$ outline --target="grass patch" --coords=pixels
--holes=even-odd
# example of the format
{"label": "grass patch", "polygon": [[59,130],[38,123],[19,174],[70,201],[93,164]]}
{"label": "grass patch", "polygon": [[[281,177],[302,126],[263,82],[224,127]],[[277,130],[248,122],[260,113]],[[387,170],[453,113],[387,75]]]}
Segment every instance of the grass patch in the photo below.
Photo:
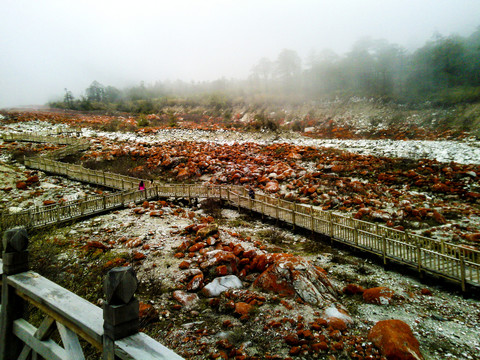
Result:
{"label": "grass patch", "polygon": [[279,245],[283,244],[290,243],[292,242],[292,238],[283,232],[277,229],[272,228],[268,228],[270,229],[260,230],[257,234],[257,236],[261,239],[275,245]]}
{"label": "grass patch", "polygon": [[207,215],[211,216],[215,219],[221,219],[223,218],[222,211],[222,201],[218,199],[212,198],[208,198],[200,202],[201,208],[205,213]]}

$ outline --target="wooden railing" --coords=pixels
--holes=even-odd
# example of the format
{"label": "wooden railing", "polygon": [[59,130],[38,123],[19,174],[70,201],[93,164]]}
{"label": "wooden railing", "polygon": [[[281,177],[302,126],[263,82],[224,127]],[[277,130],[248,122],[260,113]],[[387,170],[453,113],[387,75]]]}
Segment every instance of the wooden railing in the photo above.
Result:
{"label": "wooden railing", "polygon": [[69,177],[77,180],[118,189],[126,189],[116,194],[67,203],[61,206],[51,206],[15,214],[2,216],[1,226],[24,224],[34,227],[61,221],[65,221],[91,215],[103,211],[117,208],[129,203],[157,197],[171,197],[194,198],[209,197],[222,199],[237,207],[257,212],[265,216],[330,237],[334,241],[380,256],[384,262],[391,261],[415,268],[420,273],[429,273],[438,275],[460,283],[464,291],[467,285],[480,286],[480,251],[444,241],[423,237],[419,235],[397,230],[374,223],[367,222],[306,205],[288,201],[265,194],[256,194],[255,199],[251,199],[244,188],[231,186],[215,186],[182,184],[152,185],[144,181],[147,187],[145,191],[131,190],[136,188],[141,179],[100,171],[89,170],[77,165],[67,164],[44,158],[30,158],[25,161],[26,166]]}
{"label": "wooden railing", "polygon": [[[104,285],[107,299],[103,306],[103,310],[51,281],[32,271],[28,271],[28,260],[27,241],[13,246],[8,245],[11,240],[18,241],[22,232],[27,233],[21,229],[10,229],[10,233],[14,232],[14,236],[6,236],[7,246],[0,264],[0,273],[2,280],[2,289],[0,319],[0,359],[23,359],[32,358],[36,359],[38,355],[45,359],[61,360],[70,359],[85,359],[79,340],[79,335],[101,353],[104,360],[123,359],[151,360],[158,359],[178,360],[183,359],[175,353],[148,336],[139,332],[138,301],[133,297],[138,283],[132,268],[115,268],[107,274]],[[40,311],[44,317],[38,328],[32,324],[25,317],[27,303]],[[57,331],[62,343],[53,341],[51,337]],[[115,297],[114,303],[109,301]]]}

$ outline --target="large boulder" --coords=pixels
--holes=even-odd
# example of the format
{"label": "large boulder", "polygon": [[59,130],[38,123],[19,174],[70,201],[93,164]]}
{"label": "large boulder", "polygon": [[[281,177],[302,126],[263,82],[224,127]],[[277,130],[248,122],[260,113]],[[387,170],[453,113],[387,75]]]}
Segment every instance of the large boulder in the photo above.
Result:
{"label": "large boulder", "polygon": [[368,339],[374,343],[380,350],[382,354],[389,360],[419,360],[424,359],[419,348],[419,342],[414,336],[408,324],[407,324],[400,320],[385,320],[377,322],[368,334]]}
{"label": "large boulder", "polygon": [[327,277],[321,270],[306,259],[289,254],[278,253],[266,255],[266,261],[269,265],[264,272],[261,273],[254,282],[254,286],[268,291],[272,291],[284,296],[292,296],[297,295],[306,302],[313,305],[320,306],[327,305],[336,301],[337,292],[332,285]]}

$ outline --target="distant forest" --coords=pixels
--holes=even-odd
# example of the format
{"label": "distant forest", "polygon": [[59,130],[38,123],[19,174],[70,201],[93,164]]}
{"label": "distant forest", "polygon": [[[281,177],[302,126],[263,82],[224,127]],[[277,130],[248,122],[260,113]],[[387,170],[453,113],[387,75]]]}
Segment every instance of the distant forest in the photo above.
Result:
{"label": "distant forest", "polygon": [[480,26],[468,37],[453,35],[447,37],[437,34],[422,47],[411,53],[400,46],[387,41],[365,38],[357,41],[346,54],[340,55],[328,50],[312,53],[304,63],[295,50],[283,49],[275,60],[262,58],[252,67],[249,79],[239,80],[222,78],[211,82],[158,81],[153,84],[141,83],[137,86],[121,89],[94,81],[79,98],[75,98],[69,90],[65,89],[64,100],[50,103],[51,107],[79,110],[121,111],[146,114],[161,112],[164,107],[173,105],[192,106],[202,105],[215,108],[218,112],[236,105],[262,103],[302,103],[306,101],[321,101],[354,97],[371,98],[397,103],[414,104],[429,102],[436,106],[450,106],[461,103],[480,102]]}

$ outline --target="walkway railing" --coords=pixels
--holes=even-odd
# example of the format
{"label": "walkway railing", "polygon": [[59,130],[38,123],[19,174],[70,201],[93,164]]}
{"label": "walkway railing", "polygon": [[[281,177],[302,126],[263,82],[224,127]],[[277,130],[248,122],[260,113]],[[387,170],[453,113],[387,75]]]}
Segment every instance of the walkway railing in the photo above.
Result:
{"label": "walkway railing", "polygon": [[[78,337],[83,338],[102,354],[102,359],[152,360],[156,359],[175,360],[182,358],[150,337],[139,332],[139,301],[133,296],[137,286],[136,277],[131,267],[115,268],[109,271],[104,282],[106,300],[102,309],[36,273],[28,270],[28,255],[27,246],[28,242],[25,229],[9,229],[4,235],[6,239],[6,247],[3,253],[3,261],[0,260],[0,271],[2,289],[0,319],[0,359],[23,359],[32,358],[36,359],[38,355],[45,359],[59,360],[72,359],[86,359]],[[27,304],[31,305],[39,311],[43,319],[38,327],[30,323],[27,316]],[[57,342],[50,337],[57,332],[61,341]]]}
{"label": "walkway railing", "polygon": [[264,194],[256,194],[255,199],[251,199],[243,187],[176,184],[151,186],[146,180],[146,191],[131,190],[137,187],[141,179],[100,171],[86,169],[78,165],[67,164],[44,158],[31,158],[25,160],[26,166],[69,177],[73,179],[118,189],[129,189],[115,194],[49,207],[3,216],[0,226],[26,224],[34,227],[61,221],[71,220],[123,206],[129,203],[157,197],[171,197],[194,198],[210,197],[222,199],[237,207],[257,212],[261,214],[329,237],[333,240],[371,253],[381,257],[385,263],[391,261],[415,268],[420,273],[429,273],[441,276],[460,283],[464,292],[467,285],[480,286],[480,251],[444,241],[429,238],[380,225],[355,219],[351,217],[288,201]]}

